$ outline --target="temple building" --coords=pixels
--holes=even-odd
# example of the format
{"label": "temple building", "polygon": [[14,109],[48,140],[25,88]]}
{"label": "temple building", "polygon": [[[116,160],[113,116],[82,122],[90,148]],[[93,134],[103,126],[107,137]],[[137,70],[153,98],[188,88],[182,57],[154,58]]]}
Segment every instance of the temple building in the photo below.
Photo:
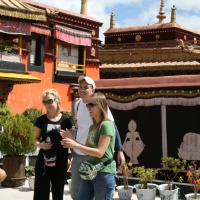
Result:
{"label": "temple building", "polygon": [[39,109],[43,108],[41,101],[41,96],[44,90],[51,88],[55,88],[59,93],[63,102],[62,106],[65,111],[71,111],[74,98],[74,90],[77,86],[77,80],[80,75],[87,75],[99,80],[99,66],[100,64],[98,52],[98,46],[102,43],[99,39],[99,28],[103,25],[99,21],[87,15],[87,0],[80,0],[80,13],[76,13],[28,0],[1,0],[0,3],[0,75],[0,99],[2,103],[6,102],[14,114],[23,112],[28,107],[35,107]]}
{"label": "temple building", "polygon": [[113,12],[110,17],[110,27],[105,33],[105,44],[101,45],[99,37],[99,30],[102,25],[99,21],[87,15],[87,0],[80,0],[80,14],[28,0],[1,0],[0,5],[0,96],[1,102],[6,102],[14,114],[21,113],[28,107],[35,107],[42,110],[41,93],[48,88],[57,88],[63,103],[63,109],[71,112],[73,102],[77,95],[77,80],[80,75],[91,76],[96,82],[96,90],[105,94],[119,130],[123,144],[126,158],[134,164],[144,165],[148,167],[159,167],[161,157],[169,156],[183,158],[187,160],[200,160],[200,125],[199,120],[200,106],[200,31],[194,30],[179,24],[176,15],[176,7],[172,5],[170,22],[165,22],[164,0],[161,1],[156,23],[143,26],[115,27],[115,16]]}
{"label": "temple building", "polygon": [[199,121],[200,113],[200,52],[199,48],[200,38],[200,31],[194,30],[179,24],[176,15],[176,7],[172,5],[171,12],[171,18],[170,22],[165,22],[164,0],[161,0],[160,9],[157,16],[158,20],[155,24],[150,24],[143,26],[115,27],[115,15],[113,12],[110,17],[110,28],[104,33],[105,37],[105,42],[99,51],[99,57],[101,62],[100,69],[100,80],[96,80],[97,90],[105,94],[119,130],[123,143],[126,158],[135,164],[144,165],[148,167],[160,167],[160,163],[161,157],[169,156],[183,158],[187,160],[200,160],[200,125]]}

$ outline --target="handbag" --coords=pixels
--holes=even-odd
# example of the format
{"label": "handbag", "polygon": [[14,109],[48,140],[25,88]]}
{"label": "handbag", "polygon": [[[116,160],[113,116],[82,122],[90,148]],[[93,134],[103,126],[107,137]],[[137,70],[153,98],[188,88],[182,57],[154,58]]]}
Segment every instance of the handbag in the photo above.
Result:
{"label": "handbag", "polygon": [[82,163],[81,164],[79,169],[80,175],[81,178],[85,180],[92,180],[97,176],[97,172],[103,169],[106,165],[110,164],[113,160],[113,158],[106,160],[105,162],[101,162],[95,165],[92,164],[86,161]]}

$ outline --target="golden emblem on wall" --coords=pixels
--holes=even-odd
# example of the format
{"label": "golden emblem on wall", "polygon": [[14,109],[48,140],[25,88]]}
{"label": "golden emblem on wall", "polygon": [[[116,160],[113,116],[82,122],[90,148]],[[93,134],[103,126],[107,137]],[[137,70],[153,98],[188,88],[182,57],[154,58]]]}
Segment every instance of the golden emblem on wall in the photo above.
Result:
{"label": "golden emblem on wall", "polygon": [[135,38],[136,41],[141,41],[141,36],[140,35],[136,35]]}
{"label": "golden emblem on wall", "polygon": [[95,56],[96,51],[94,47],[92,47],[91,50],[91,56]]}
{"label": "golden emblem on wall", "polygon": [[161,37],[160,36],[158,33],[156,36],[156,40],[157,40]]}
{"label": "golden emblem on wall", "polygon": [[119,36],[118,41],[119,42],[121,42],[121,38]]}
{"label": "golden emblem on wall", "polygon": [[193,40],[195,45],[196,43],[197,45],[197,38],[195,38]]}
{"label": "golden emblem on wall", "polygon": [[92,36],[95,36],[95,30],[92,30]]}

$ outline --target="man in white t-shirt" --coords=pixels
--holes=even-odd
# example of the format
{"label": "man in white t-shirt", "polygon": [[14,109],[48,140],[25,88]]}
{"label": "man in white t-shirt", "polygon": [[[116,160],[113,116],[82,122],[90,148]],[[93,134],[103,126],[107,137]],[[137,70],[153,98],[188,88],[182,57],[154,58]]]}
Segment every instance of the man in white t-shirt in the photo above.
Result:
{"label": "man in white t-shirt", "polygon": [[[78,127],[76,138],[77,141],[82,144],[85,144],[88,134],[90,125],[92,124],[92,120],[86,107],[86,103],[88,103],[91,93],[92,95],[95,91],[95,85],[94,80],[89,77],[85,76],[87,77],[80,76],[78,80],[79,86],[78,92],[79,92],[80,99],[76,101],[74,108],[77,121]],[[81,180],[79,173],[79,168],[81,163],[88,160],[88,156],[83,153],[77,149],[74,149],[73,156],[73,160],[71,170],[71,180],[72,178],[71,187],[71,191],[70,191],[72,199],[75,200],[77,199],[80,184]],[[118,152],[118,164],[123,165],[125,162],[125,158],[123,152],[123,150],[120,137],[117,128],[116,131],[116,144]],[[114,121],[114,120],[109,108],[108,108],[110,120]]]}

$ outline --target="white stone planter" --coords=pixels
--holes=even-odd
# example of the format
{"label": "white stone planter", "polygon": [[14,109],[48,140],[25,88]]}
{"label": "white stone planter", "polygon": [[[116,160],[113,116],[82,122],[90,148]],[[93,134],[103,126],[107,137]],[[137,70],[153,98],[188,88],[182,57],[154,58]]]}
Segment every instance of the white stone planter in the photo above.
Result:
{"label": "white stone planter", "polygon": [[32,176],[30,177],[29,177],[28,181],[30,189],[33,190],[34,190],[34,186],[35,178],[36,177]]}
{"label": "white stone planter", "polygon": [[185,196],[187,200],[200,200],[200,193],[197,193],[197,195],[198,195],[196,199],[194,197],[194,193],[188,193],[190,194],[186,194]]}
{"label": "white stone planter", "polygon": [[69,189],[69,193],[71,189],[71,179],[68,179],[67,181]]}
{"label": "white stone planter", "polygon": [[158,186],[158,188],[160,195],[161,200],[178,200],[178,190],[179,188],[174,189],[170,190],[168,188],[168,184],[162,184]]}
{"label": "white stone planter", "polygon": [[155,200],[156,196],[156,193],[158,185],[154,184],[148,183],[148,189],[143,189],[141,184],[137,184],[133,187],[136,189],[136,194],[138,199],[141,200]]}
{"label": "white stone planter", "polygon": [[121,186],[117,186],[116,188],[118,192],[119,198],[121,200],[131,200],[133,192],[133,187],[131,186],[130,185],[128,189],[124,189],[124,187],[122,184]]}

